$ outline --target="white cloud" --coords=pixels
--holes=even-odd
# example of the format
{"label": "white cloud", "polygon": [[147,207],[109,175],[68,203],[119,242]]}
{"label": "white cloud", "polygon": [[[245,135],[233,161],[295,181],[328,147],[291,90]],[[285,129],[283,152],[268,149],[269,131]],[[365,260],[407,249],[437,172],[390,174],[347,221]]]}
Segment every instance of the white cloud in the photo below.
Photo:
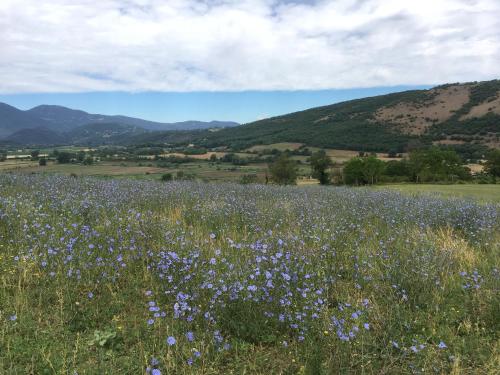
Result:
{"label": "white cloud", "polygon": [[107,91],[116,90],[135,91],[288,90],[383,86],[403,84],[426,84],[500,78],[500,0],[325,0],[310,1],[246,0],[47,0],[0,0],[0,93]]}

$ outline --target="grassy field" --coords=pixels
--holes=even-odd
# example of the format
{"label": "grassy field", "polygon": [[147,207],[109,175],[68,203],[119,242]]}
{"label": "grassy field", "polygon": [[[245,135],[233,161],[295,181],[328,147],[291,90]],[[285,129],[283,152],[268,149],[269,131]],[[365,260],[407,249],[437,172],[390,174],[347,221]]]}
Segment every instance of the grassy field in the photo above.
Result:
{"label": "grassy field", "polygon": [[12,174],[2,174],[0,178],[0,374],[10,374],[351,374],[496,374],[499,367],[500,298],[499,219],[497,205],[480,205],[473,202],[403,194],[393,190],[323,187],[287,187],[189,182],[162,183],[142,180]]}
{"label": "grassy field", "polygon": [[449,198],[470,198],[478,200],[482,202],[489,202],[500,203],[500,184],[495,185],[489,184],[485,185],[477,184],[457,184],[453,185],[409,184],[400,185],[390,185],[378,186],[377,189],[393,189],[408,194],[416,195],[425,194],[438,195]]}
{"label": "grassy field", "polygon": [[185,163],[178,165],[171,165],[168,167],[161,166],[161,163],[147,160],[142,162],[122,162],[118,161],[110,162],[99,162],[89,166],[77,164],[60,164],[53,162],[49,162],[47,166],[40,167],[37,162],[31,161],[13,161],[11,160],[0,163],[0,172],[6,172],[48,174],[56,174],[84,176],[113,177],[123,177],[139,179],[159,179],[163,174],[170,173],[175,174],[180,171],[187,175],[191,175],[196,178],[208,181],[230,181],[237,182],[246,174],[256,174],[260,180],[264,182],[264,177],[267,164],[251,164],[243,166],[236,166],[226,163],[217,164],[204,161]]}

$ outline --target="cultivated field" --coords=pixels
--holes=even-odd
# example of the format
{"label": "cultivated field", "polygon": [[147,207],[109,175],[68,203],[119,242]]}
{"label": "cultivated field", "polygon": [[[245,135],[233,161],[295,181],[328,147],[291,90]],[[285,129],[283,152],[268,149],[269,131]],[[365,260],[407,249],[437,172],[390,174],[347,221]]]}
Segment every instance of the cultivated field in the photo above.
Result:
{"label": "cultivated field", "polygon": [[285,187],[187,182],[165,183],[125,179],[113,180],[78,177],[0,174],[0,374],[138,374],[142,373],[183,374],[317,374],[498,373],[500,353],[499,206],[438,197],[405,195],[395,191],[323,187]]}

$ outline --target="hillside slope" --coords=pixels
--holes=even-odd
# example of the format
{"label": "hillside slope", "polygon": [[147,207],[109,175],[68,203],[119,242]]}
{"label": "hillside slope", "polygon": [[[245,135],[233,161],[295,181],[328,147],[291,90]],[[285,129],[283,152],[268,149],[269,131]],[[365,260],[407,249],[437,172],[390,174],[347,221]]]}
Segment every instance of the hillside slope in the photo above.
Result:
{"label": "hillside slope", "polygon": [[[17,144],[29,144],[37,138],[30,135],[24,143],[22,136],[29,133],[22,130],[31,130],[41,128],[40,133],[44,142],[40,144],[50,144],[47,129],[60,135],[54,138],[53,144],[58,144],[67,133],[91,124],[103,125],[112,124],[123,125],[127,130],[135,129],[145,131],[171,131],[219,128],[237,126],[237,122],[217,121],[204,122],[200,121],[187,121],[172,123],[162,123],[144,120],[136,118],[118,115],[111,116],[89,113],[60,106],[50,105],[43,105],[24,111],[0,102],[0,138],[7,142],[15,140]],[[95,130],[94,134],[87,133],[95,142],[105,130],[98,127],[87,127],[88,132]],[[129,131],[124,133],[116,140],[119,141],[126,138],[125,133],[127,133],[130,139],[141,131]]]}
{"label": "hillside slope", "polygon": [[275,117],[236,127],[205,134],[198,142],[206,146],[218,146],[227,145],[239,149],[258,144],[269,144],[281,142],[299,142],[311,146],[331,148],[373,151],[403,151],[413,144],[471,144],[496,148],[500,147],[500,80],[486,82],[442,85],[429,90],[410,91],[349,101]]}
{"label": "hillside slope", "polygon": [[4,103],[0,103],[0,138],[6,137],[14,133],[19,130],[40,127],[48,127],[50,124],[42,119],[36,117],[31,114]]}

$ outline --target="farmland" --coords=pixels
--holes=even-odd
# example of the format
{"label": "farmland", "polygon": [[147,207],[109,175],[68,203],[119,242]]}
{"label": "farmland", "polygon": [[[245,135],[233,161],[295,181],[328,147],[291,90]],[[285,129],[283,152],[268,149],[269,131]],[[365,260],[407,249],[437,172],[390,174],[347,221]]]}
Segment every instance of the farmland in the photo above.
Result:
{"label": "farmland", "polygon": [[449,373],[495,373],[499,365],[499,205],[435,196],[402,194],[397,191],[339,187],[288,187],[183,181],[167,183],[127,179],[22,174],[0,174],[0,373],[15,374],[35,373],[121,374],[134,373],[214,374]]}

